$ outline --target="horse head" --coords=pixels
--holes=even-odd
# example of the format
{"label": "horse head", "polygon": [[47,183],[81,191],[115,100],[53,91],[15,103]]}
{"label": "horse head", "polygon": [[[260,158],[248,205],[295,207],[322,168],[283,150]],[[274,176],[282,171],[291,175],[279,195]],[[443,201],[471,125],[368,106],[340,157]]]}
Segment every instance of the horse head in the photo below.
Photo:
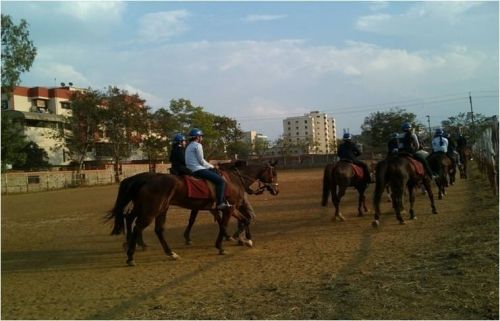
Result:
{"label": "horse head", "polygon": [[[277,161],[267,163],[263,165],[249,165],[244,161],[237,161],[231,165],[235,172],[240,178],[248,194],[262,194],[264,190],[268,190],[272,195],[277,195],[279,192],[276,168]],[[249,186],[257,180],[259,184],[258,190],[251,190]]]}

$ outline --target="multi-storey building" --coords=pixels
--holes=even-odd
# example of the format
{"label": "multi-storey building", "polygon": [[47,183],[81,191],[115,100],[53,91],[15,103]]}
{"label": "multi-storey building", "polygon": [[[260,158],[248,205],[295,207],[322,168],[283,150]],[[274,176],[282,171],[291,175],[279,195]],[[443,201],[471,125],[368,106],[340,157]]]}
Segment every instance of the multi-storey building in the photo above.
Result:
{"label": "multi-storey building", "polygon": [[335,154],[337,149],[335,119],[329,116],[325,113],[321,113],[318,111],[313,111],[302,116],[294,117],[290,117],[283,120],[283,143],[288,145],[292,154]]}
{"label": "multi-storey building", "polygon": [[48,153],[49,159],[49,163],[56,165],[63,165],[68,164],[70,160],[65,154],[64,150],[55,148],[60,143],[56,138],[55,132],[64,128],[65,117],[71,114],[71,109],[70,100],[71,92],[78,89],[71,87],[63,87],[53,88],[37,87],[27,88],[29,87],[16,86],[11,94],[2,93],[2,97],[1,106],[2,112],[9,112],[23,124],[24,128],[24,133],[28,139],[34,142]]}

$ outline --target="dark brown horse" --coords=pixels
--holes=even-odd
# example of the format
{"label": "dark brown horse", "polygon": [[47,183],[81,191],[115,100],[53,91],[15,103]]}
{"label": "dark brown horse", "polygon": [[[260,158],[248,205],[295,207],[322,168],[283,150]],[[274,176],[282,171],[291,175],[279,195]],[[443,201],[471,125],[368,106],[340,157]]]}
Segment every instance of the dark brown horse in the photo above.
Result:
{"label": "dark brown horse", "polygon": [[[113,234],[122,234],[125,230],[125,225],[132,224],[130,220],[125,219],[127,215],[131,215],[135,223],[127,240],[127,264],[135,265],[134,256],[136,245],[143,230],[155,220],[155,232],[165,253],[173,259],[180,257],[171,250],[164,237],[164,227],[169,206],[174,205],[193,210],[214,210],[214,199],[193,199],[188,197],[188,191],[183,177],[164,174],[157,174],[152,176],[137,190],[133,190],[134,194],[132,198],[133,207],[130,213],[126,214],[126,207],[131,201],[119,193],[123,190],[121,184],[115,205],[107,216],[107,220],[114,220]],[[279,193],[275,163],[268,163],[264,165],[248,165],[244,162],[238,161],[223,171],[227,174],[226,189],[230,192],[225,198],[234,206],[222,211],[221,215],[217,220],[219,224],[219,232],[215,244],[220,254],[224,254],[222,239],[227,234],[226,229],[231,215],[243,220],[246,219],[237,210],[241,205],[246,193],[255,181],[259,181],[271,190],[274,195]]]}
{"label": "dark brown horse", "polygon": [[359,195],[358,202],[358,216],[362,216],[367,210],[364,193],[367,187],[367,178],[363,177],[358,177],[355,173],[351,162],[341,160],[335,163],[326,165],[323,178],[323,191],[321,205],[326,207],[329,197],[329,193],[331,193],[332,200],[335,210],[332,220],[336,220],[338,217],[341,221],[345,220],[340,211],[340,202],[348,187],[353,187],[357,190]]}
{"label": "dark brown horse", "polygon": [[[449,182],[451,185],[453,179],[451,173],[454,173],[454,164],[453,160],[449,158],[446,154],[442,152],[433,153],[428,156],[427,160],[433,172],[438,174],[438,177],[436,179],[436,183],[438,187],[438,199],[442,199],[446,194],[445,188],[449,186]],[[450,176],[450,182],[448,180],[448,176]]]}
{"label": "dark brown horse", "polygon": [[434,214],[438,214],[434,203],[434,199],[431,187],[431,181],[423,172],[419,174],[406,156],[402,156],[394,154],[379,162],[376,168],[376,183],[374,197],[374,220],[372,224],[375,227],[379,226],[380,210],[380,201],[386,185],[389,185],[391,190],[392,205],[395,211],[397,218],[401,224],[406,224],[401,214],[404,209],[404,197],[405,189],[408,189],[410,204],[410,219],[416,219],[413,207],[415,199],[415,188],[421,184],[424,185],[431,203],[432,211]]}
{"label": "dark brown horse", "polygon": [[465,179],[467,179],[467,169],[468,163],[471,158],[472,153],[470,148],[468,147],[457,147],[457,153],[458,151],[460,157],[461,163],[458,167],[460,174],[460,178]]}

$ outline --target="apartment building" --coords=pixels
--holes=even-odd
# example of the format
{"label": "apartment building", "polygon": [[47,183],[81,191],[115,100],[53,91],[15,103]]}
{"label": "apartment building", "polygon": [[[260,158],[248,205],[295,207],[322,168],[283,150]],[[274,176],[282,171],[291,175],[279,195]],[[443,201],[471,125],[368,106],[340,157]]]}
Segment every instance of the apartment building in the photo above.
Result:
{"label": "apartment building", "polygon": [[243,132],[243,136],[242,140],[246,143],[250,145],[252,147],[252,151],[255,151],[256,142],[260,141],[258,140],[268,142],[268,137],[262,134],[255,131],[245,131],[247,132]]}
{"label": "apartment building", "polygon": [[302,116],[294,117],[289,117],[283,120],[283,135],[284,143],[288,145],[292,154],[333,154],[337,152],[336,130],[335,119],[324,113],[317,111],[312,111]]}
{"label": "apartment building", "polygon": [[1,106],[2,112],[9,112],[23,124],[27,138],[34,142],[48,153],[50,163],[54,165],[66,165],[71,161],[65,154],[63,150],[54,148],[60,143],[55,137],[56,131],[64,129],[65,117],[70,115],[71,111],[70,98],[72,92],[79,89],[67,86],[63,86],[55,88],[37,87],[30,87],[15,86],[12,93],[9,97],[6,93],[2,93],[1,100]]}

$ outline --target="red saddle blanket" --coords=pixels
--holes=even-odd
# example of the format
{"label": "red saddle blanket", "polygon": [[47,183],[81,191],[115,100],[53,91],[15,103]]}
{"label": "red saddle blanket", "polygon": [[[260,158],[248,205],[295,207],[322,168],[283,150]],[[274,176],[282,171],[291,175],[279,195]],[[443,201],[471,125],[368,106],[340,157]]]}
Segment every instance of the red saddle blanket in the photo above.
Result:
{"label": "red saddle blanket", "polygon": [[[204,179],[199,179],[192,176],[184,175],[184,180],[186,184],[188,192],[188,198],[207,199],[215,199],[215,188],[214,184]],[[229,195],[229,187],[226,183],[225,196],[228,197]],[[224,179],[225,177],[226,182],[229,180],[226,174],[223,172]]]}
{"label": "red saddle blanket", "polygon": [[423,176],[425,175],[425,173],[423,165],[421,162],[411,157],[406,156],[407,160],[408,159],[418,175]]}

